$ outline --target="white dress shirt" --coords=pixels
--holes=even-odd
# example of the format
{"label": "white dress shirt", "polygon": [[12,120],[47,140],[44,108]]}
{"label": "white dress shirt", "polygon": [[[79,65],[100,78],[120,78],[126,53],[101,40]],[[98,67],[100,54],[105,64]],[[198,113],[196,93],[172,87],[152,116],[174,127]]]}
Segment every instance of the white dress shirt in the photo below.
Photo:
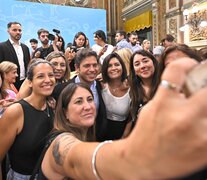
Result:
{"label": "white dress shirt", "polygon": [[25,78],[25,73],[24,58],[23,52],[20,41],[17,45],[14,41],[13,41],[10,39],[9,39],[11,43],[15,50],[18,60],[20,67],[20,80],[24,80]]}

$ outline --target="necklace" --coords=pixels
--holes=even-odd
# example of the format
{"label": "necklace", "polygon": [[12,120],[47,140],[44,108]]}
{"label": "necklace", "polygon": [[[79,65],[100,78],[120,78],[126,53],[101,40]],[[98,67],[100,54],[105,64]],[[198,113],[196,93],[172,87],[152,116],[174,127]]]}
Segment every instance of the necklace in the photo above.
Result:
{"label": "necklace", "polygon": [[113,93],[117,93],[119,89],[119,87],[113,88],[109,86],[109,87],[112,92]]}
{"label": "necklace", "polygon": [[111,87],[111,89],[115,94],[117,92],[119,88],[114,88],[112,89]]}
{"label": "necklace", "polygon": [[46,108],[43,112],[48,116],[46,117],[50,117],[49,109],[47,104],[46,103]]}

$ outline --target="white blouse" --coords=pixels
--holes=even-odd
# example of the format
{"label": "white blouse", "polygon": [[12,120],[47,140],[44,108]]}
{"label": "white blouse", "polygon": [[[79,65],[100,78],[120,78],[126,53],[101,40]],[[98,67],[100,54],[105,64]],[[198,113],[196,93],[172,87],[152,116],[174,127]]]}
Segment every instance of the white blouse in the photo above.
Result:
{"label": "white blouse", "polygon": [[107,86],[106,88],[102,89],[102,95],[106,108],[107,115],[107,119],[108,119],[116,121],[123,121],[127,119],[129,113],[130,103],[131,102],[129,94],[129,88],[127,92],[127,93],[120,97],[113,96]]}

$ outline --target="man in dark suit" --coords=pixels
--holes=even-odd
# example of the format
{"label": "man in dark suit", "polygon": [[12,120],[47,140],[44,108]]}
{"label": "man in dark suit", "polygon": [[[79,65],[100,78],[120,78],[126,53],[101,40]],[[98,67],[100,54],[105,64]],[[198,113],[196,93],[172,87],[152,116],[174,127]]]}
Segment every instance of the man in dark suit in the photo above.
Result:
{"label": "man in dark suit", "polygon": [[0,43],[0,63],[3,61],[9,61],[17,65],[18,69],[17,68],[18,77],[17,77],[15,85],[18,91],[22,83],[26,77],[27,67],[30,60],[30,54],[29,49],[25,44],[21,43],[20,44],[20,40],[22,35],[22,27],[20,23],[18,22],[9,22],[7,26],[7,32],[9,33],[10,37],[6,42]]}
{"label": "man in dark suit", "polygon": [[92,49],[82,49],[77,52],[75,59],[75,67],[78,74],[77,76],[65,83],[59,84],[57,84],[53,92],[53,97],[57,100],[62,90],[70,83],[77,83],[79,82],[88,84],[93,93],[96,106],[97,113],[95,125],[96,131],[96,140],[98,141],[102,141],[106,140],[106,129],[107,125],[106,110],[105,105],[102,98],[101,91],[102,88],[100,82],[95,80],[99,72],[100,65],[99,65],[97,56],[96,52],[91,50]]}

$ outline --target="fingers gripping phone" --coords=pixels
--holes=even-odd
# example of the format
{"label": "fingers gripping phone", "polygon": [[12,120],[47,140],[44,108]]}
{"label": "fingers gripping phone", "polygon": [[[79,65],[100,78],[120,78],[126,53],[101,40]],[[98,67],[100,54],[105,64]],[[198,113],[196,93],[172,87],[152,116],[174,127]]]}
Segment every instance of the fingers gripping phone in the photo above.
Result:
{"label": "fingers gripping phone", "polygon": [[108,45],[107,44],[104,46],[102,51],[105,52],[107,51]]}
{"label": "fingers gripping phone", "polygon": [[188,73],[187,78],[184,85],[184,89],[183,90],[187,97],[188,96],[189,96],[197,91],[202,88],[206,87],[207,85],[207,62],[203,62],[199,64]]}

